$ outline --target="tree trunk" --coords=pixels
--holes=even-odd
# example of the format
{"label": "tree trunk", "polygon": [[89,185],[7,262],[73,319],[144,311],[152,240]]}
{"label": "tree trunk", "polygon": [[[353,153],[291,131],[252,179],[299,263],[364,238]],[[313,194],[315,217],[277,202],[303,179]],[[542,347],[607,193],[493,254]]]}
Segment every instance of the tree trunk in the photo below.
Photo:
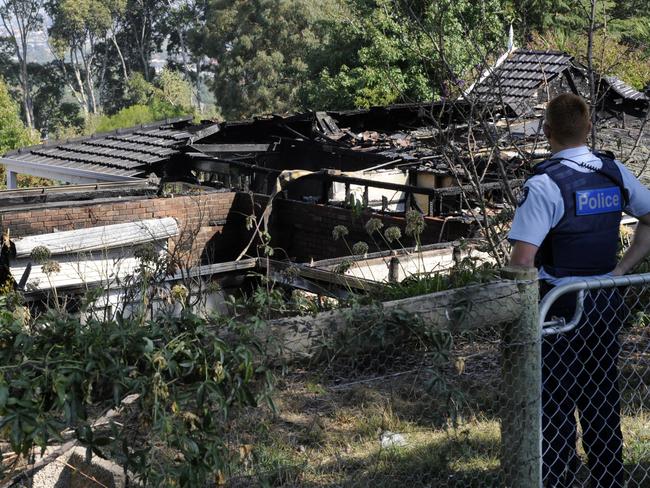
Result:
{"label": "tree trunk", "polygon": [[31,98],[31,94],[29,80],[29,75],[27,69],[27,62],[21,61],[20,79],[21,83],[21,87],[23,98],[23,104],[25,115],[25,120],[27,128],[33,129],[34,127],[33,103]]}
{"label": "tree trunk", "polygon": [[[93,63],[93,54],[88,57],[84,54],[82,46],[81,50],[81,54],[84,65],[85,71],[85,82],[87,89],[88,93],[89,111],[94,114],[98,113],[97,112],[97,103],[95,93],[95,82],[92,69]],[[95,48],[94,43],[91,39],[90,43],[91,49],[91,53],[93,53]]]}
{"label": "tree trunk", "polygon": [[199,57],[196,62],[196,81],[195,79],[196,95],[197,106],[199,111],[203,112],[201,93],[201,83],[202,61]]}
{"label": "tree trunk", "polygon": [[129,78],[128,72],[124,57],[122,52],[117,42],[115,34],[111,35],[111,39],[113,43],[119,57],[123,73],[125,84],[125,86]]}
{"label": "tree trunk", "polygon": [[71,49],[71,57],[70,55],[71,62],[74,72],[75,79],[77,84],[77,91],[81,100],[84,113],[84,118],[87,119],[89,114],[89,106],[88,99],[86,94],[85,85],[82,79],[81,73],[79,65],[79,60],[77,55],[76,50]]}
{"label": "tree trunk", "polygon": [[[18,59],[18,62],[20,67],[19,78],[22,94],[22,103],[25,115],[25,122],[27,127],[34,128],[33,104],[32,102],[29,78],[29,74],[27,68],[27,36],[29,32],[29,20],[26,24],[24,19],[19,18],[19,14],[14,12],[17,28],[12,21],[11,16],[0,15],[4,28],[8,35],[13,45],[14,53]],[[17,32],[13,29],[15,28],[19,31]],[[18,40],[20,37],[20,45]]]}

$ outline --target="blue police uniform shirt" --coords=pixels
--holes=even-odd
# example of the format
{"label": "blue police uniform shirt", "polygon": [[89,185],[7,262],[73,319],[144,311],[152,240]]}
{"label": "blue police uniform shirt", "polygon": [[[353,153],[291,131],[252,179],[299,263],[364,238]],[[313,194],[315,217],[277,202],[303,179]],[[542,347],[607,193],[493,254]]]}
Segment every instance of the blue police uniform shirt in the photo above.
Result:
{"label": "blue police uniform shirt", "polygon": [[[511,241],[522,241],[539,247],[550,230],[557,225],[564,215],[564,203],[559,187],[546,173],[529,178],[524,186],[524,199],[516,210],[511,229],[507,238]],[[627,214],[637,217],[650,213],[650,190],[642,184],[638,180],[621,162],[615,161],[622,177],[623,183],[629,194],[629,204],[622,210]],[[554,159],[567,158],[559,163],[581,172],[591,172],[592,170],[575,164],[569,160],[585,164],[599,169],[602,165],[602,161],[591,152],[587,146],[581,146],[560,151],[553,155]],[[583,280],[587,277],[569,277],[557,278],[540,269],[539,277],[556,286],[571,282]]]}

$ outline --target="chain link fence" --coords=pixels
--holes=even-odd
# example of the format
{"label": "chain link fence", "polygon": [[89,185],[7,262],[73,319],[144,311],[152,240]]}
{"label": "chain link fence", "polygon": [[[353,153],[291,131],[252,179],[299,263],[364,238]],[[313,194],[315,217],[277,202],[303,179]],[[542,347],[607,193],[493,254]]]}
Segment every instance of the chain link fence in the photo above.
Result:
{"label": "chain link fence", "polygon": [[[650,415],[648,411],[650,372],[650,274],[598,280],[585,280],[550,289],[537,283],[535,270],[503,270],[501,280],[381,303],[359,299],[348,308],[261,323],[278,370],[273,403],[264,408],[235,406],[224,421],[223,445],[212,485],[235,487],[478,487],[650,487]],[[199,418],[179,410],[178,415],[199,428]]]}
{"label": "chain link fence", "polygon": [[648,384],[650,377],[650,334],[646,328],[650,312],[650,275],[645,274],[611,279],[582,281],[549,290],[542,286],[541,291],[547,294],[542,303],[540,314],[544,321],[542,351],[543,376],[542,413],[543,442],[542,447],[544,487],[650,487],[650,426],[648,415],[650,403]]}
{"label": "chain link fence", "polygon": [[227,486],[393,487],[404,485],[415,487],[464,487],[535,486],[530,482],[539,476],[539,449],[540,439],[539,424],[540,370],[539,366],[540,342],[537,314],[537,282],[529,276],[519,276],[519,281],[508,280],[377,305],[357,304],[347,311],[330,313],[324,320],[317,316],[282,323],[293,332],[283,337],[285,343],[291,343],[293,358],[276,389],[277,414],[263,415],[256,411],[254,420],[243,415],[231,429],[232,452],[240,452],[243,463],[226,475]]}
{"label": "chain link fence", "polygon": [[650,416],[646,405],[650,402],[650,335],[645,326],[650,320],[650,274],[581,282],[549,290],[542,284],[543,305],[537,308],[538,284],[528,276],[510,275],[517,281],[504,281],[438,294],[439,307],[414,298],[380,306],[358,306],[342,315],[331,315],[322,327],[291,324],[295,331],[311,335],[310,354],[288,363],[287,373],[278,385],[277,413],[242,420],[233,430],[233,450],[239,447],[242,462],[227,475],[227,486],[393,487],[403,485],[415,487],[650,487]]}

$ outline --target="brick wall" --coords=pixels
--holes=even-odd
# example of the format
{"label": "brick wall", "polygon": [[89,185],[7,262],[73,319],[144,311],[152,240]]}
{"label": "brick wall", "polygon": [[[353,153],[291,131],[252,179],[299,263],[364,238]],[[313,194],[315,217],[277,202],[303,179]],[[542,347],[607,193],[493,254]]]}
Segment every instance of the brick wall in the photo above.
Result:
{"label": "brick wall", "polygon": [[[214,192],[201,195],[158,198],[134,198],[101,202],[94,201],[54,204],[18,211],[14,208],[0,210],[0,227],[10,229],[12,238],[19,238],[23,236],[129,222],[153,218],[172,217],[177,220],[181,235],[172,245],[177,244],[188,257],[195,261],[199,259],[223,261],[230,259],[236,254],[239,243],[246,238],[243,225],[243,218],[232,208],[237,194],[233,192],[221,193]],[[220,235],[220,249],[210,247],[211,256],[207,255],[206,244],[214,239],[215,235]]]}
{"label": "brick wall", "polygon": [[[364,228],[366,223],[371,217],[379,218],[384,224],[383,230],[391,226],[399,227],[403,235],[401,242],[407,247],[415,245],[414,239],[405,235],[406,220],[401,217],[388,216],[377,213],[364,212],[361,216],[355,217],[352,211],[348,209],[278,199],[274,204],[271,233],[273,238],[273,245],[284,249],[290,257],[306,263],[311,259],[318,260],[349,255],[350,251],[342,239],[334,240],[332,233],[335,226],[340,225],[347,227],[349,234],[346,239],[350,247],[358,241],[365,241],[369,246],[370,252],[388,248],[380,237],[376,235],[377,247]],[[468,224],[449,220],[445,225],[443,219],[426,217],[425,221],[426,225],[421,237],[421,244],[432,244],[468,236],[471,230]],[[395,248],[400,246],[395,242]]]}
{"label": "brick wall", "polygon": [[[252,200],[250,194],[233,192],[215,193],[201,195],[160,198],[139,198],[99,202],[95,201],[55,204],[18,211],[11,209],[0,210],[0,228],[10,228],[13,239],[30,235],[128,222],[152,218],[175,217],[182,235],[171,243],[172,248],[180,249],[190,262],[222,262],[235,259],[248,243],[253,232],[246,229],[246,216],[251,214],[253,206],[257,215],[261,214],[268,200],[268,196],[256,195]],[[368,243],[371,253],[378,249],[365,231],[365,223],[372,217],[380,218],[386,227],[397,225],[403,233],[402,243],[406,246],[414,245],[413,239],[404,235],[405,219],[367,212],[356,218],[351,210],[321,205],[278,199],[274,204],[269,224],[273,247],[283,249],[273,257],[280,260],[288,257],[303,262],[350,255],[348,248],[342,240],[333,240],[332,231],[336,225],[345,225],[350,232],[346,239],[350,246],[359,240]],[[467,236],[470,230],[469,225],[451,221],[443,226],[443,219],[426,218],[426,226],[422,236],[422,244],[431,244]],[[252,243],[248,254],[257,255],[257,242]],[[381,249],[386,249],[385,244],[377,239]]]}

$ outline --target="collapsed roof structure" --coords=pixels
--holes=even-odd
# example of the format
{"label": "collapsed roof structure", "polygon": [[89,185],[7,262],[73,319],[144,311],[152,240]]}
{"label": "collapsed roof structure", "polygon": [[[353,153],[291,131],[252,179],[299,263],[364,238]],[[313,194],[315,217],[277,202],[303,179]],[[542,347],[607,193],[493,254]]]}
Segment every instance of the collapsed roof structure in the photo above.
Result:
{"label": "collapsed roof structure", "polygon": [[[8,188],[14,188],[18,172],[86,186],[0,192],[0,225],[17,237],[133,222],[175,217],[181,235],[190,228],[195,242],[186,250],[194,263],[206,266],[255,255],[249,214],[258,230],[262,227],[272,235],[272,247],[284,249],[285,257],[295,262],[321,262],[334,267],[330,260],[351,254],[351,249],[331,236],[334,226],[347,225],[350,242],[369,240],[364,224],[369,218],[378,218],[385,224],[405,228],[405,213],[413,209],[425,216],[426,228],[420,246],[476,236],[486,219],[500,216],[516,199],[514,195],[526,176],[529,165],[550,155],[540,129],[546,102],[556,94],[568,91],[587,96],[589,89],[589,72],[566,53],[512,48],[459,98],[348,111],[310,112],[288,116],[275,115],[236,122],[192,122],[189,118],[170,120],[146,126],[20,149],[0,158],[8,173]],[[648,184],[650,173],[645,171],[650,152],[646,130],[649,98],[614,77],[599,77],[598,82],[598,147],[612,150]],[[228,276],[242,267],[227,266],[218,272]],[[376,251],[380,253],[388,246],[379,241]],[[405,238],[406,247],[417,244]]]}

